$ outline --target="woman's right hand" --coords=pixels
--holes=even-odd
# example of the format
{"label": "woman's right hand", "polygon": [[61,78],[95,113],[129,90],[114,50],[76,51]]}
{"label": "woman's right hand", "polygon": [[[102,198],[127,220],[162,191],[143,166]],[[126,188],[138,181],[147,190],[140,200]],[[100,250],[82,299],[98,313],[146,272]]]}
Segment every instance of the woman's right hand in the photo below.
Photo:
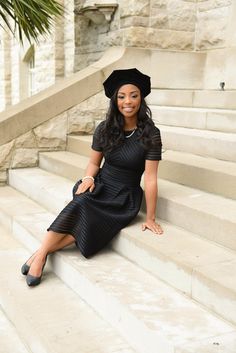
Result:
{"label": "woman's right hand", "polygon": [[74,193],[77,195],[78,195],[87,191],[88,189],[90,193],[91,192],[94,190],[95,186],[95,184],[93,180],[91,179],[86,179],[82,181],[79,185],[76,192]]}

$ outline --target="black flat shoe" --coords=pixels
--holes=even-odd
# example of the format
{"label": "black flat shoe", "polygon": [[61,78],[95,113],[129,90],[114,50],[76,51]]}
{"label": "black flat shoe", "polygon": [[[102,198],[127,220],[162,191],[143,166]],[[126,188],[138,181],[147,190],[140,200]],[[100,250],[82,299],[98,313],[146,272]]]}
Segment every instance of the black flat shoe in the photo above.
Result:
{"label": "black flat shoe", "polygon": [[25,264],[23,264],[21,268],[21,272],[23,275],[27,275],[29,271],[30,267],[29,264],[28,266],[26,262]]}
{"label": "black flat shoe", "polygon": [[39,277],[33,276],[29,274],[27,274],[26,281],[27,285],[31,287],[39,285],[41,283],[41,279],[43,274],[43,272],[47,259],[47,257],[46,257],[44,265],[43,264],[41,275]]}
{"label": "black flat shoe", "polygon": [[27,275],[29,271],[30,267],[31,266],[27,264],[27,263],[35,254],[35,253],[32,255],[31,256],[26,262],[26,263],[24,263],[21,268],[21,272],[23,275]]}

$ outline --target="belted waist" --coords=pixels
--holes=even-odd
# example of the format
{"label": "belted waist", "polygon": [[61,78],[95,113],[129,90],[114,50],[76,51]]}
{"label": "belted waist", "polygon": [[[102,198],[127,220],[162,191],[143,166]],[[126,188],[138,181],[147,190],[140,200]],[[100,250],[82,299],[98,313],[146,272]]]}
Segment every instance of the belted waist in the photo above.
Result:
{"label": "belted waist", "polygon": [[105,162],[103,166],[100,171],[100,175],[103,181],[109,183],[113,183],[113,182],[126,185],[128,186],[135,187],[139,186],[140,184],[142,172],[141,171],[137,171],[126,169],[119,168],[111,165],[106,162]]}

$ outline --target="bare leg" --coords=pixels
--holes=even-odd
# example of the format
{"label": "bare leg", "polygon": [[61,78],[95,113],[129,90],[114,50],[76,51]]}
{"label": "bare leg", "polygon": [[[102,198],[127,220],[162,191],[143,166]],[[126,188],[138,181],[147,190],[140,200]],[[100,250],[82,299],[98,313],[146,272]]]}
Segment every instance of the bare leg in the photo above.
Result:
{"label": "bare leg", "polygon": [[43,266],[46,260],[47,253],[51,253],[70,245],[74,243],[75,242],[75,238],[73,236],[54,232],[52,231],[48,231],[45,236],[43,241],[40,247],[37,251],[34,256],[31,257],[29,263],[28,261],[28,265],[30,265],[30,269],[29,274],[37,277],[41,275],[42,269]]}

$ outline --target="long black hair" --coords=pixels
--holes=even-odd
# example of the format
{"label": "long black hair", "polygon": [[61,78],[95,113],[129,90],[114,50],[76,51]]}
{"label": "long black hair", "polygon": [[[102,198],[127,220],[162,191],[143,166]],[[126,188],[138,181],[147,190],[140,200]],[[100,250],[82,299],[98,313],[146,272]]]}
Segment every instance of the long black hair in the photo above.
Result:
{"label": "long black hair", "polygon": [[[104,151],[110,151],[114,148],[122,144],[125,138],[124,129],[124,117],[120,112],[117,105],[117,100],[118,88],[117,90],[110,100],[110,104],[109,107],[104,124],[102,124],[100,136],[100,143],[103,147]],[[140,141],[144,148],[146,149],[152,146],[151,132],[152,132],[154,125],[152,118],[152,113],[150,109],[147,105],[145,100],[141,94],[141,101],[139,110],[137,114],[137,137]]]}

